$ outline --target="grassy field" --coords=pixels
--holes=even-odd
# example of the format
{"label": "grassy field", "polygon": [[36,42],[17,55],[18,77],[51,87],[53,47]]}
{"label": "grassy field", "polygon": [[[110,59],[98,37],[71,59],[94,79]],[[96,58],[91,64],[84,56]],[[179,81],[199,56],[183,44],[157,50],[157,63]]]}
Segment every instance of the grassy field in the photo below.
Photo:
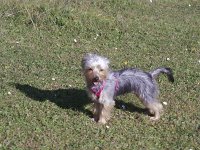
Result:
{"label": "grassy field", "polygon": [[[31,0],[0,0],[0,119],[0,149],[93,149],[97,150],[104,149],[124,149],[128,150],[139,149],[171,149],[195,150],[199,148],[200,142],[200,0],[155,0],[151,2],[147,0]],[[167,66],[173,68],[175,79],[175,84],[169,83],[166,77],[161,75],[158,81],[160,89],[160,102],[168,102],[164,107],[164,114],[158,122],[151,122],[143,106],[135,96],[130,94],[118,97],[112,118],[107,125],[99,125],[92,121],[92,106],[85,91],[85,85],[80,66],[82,57],[90,51],[108,57],[111,61],[112,70],[130,67],[137,67],[147,71],[160,66]],[[121,109],[124,104],[125,109]]]}

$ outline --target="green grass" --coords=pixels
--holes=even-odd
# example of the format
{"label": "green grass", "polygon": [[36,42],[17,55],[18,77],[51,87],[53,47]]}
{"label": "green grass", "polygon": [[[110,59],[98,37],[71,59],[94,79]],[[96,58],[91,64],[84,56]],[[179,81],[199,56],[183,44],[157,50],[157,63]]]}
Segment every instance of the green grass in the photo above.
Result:
{"label": "green grass", "polygon": [[[0,11],[0,120],[0,149],[121,149],[194,149],[198,149],[200,142],[200,61],[200,2],[196,0],[153,0],[153,4],[147,0],[75,0],[68,1],[60,0],[36,0],[28,1],[1,0]],[[175,84],[170,84],[163,75],[158,80],[160,91],[160,102],[166,101],[168,105],[164,106],[165,112],[161,119],[157,122],[151,122],[146,114],[143,106],[136,97],[130,94],[118,97],[117,105],[113,112],[113,116],[107,125],[99,125],[91,120],[92,112],[92,106],[85,92],[85,85],[80,66],[81,58],[88,52],[94,52],[107,57],[111,60],[111,66],[114,70],[129,67],[137,67],[147,71],[160,66],[169,66],[174,70]],[[121,105],[125,105],[126,109],[121,109]]]}

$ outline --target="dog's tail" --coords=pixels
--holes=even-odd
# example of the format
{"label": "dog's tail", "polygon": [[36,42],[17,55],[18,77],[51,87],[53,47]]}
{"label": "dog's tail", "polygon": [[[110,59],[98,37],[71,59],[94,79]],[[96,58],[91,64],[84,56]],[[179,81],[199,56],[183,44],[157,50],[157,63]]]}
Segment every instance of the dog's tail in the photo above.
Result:
{"label": "dog's tail", "polygon": [[173,72],[172,72],[171,68],[164,67],[160,67],[156,69],[149,72],[153,78],[155,78],[161,73],[165,73],[167,75],[168,79],[170,82],[174,82]]}

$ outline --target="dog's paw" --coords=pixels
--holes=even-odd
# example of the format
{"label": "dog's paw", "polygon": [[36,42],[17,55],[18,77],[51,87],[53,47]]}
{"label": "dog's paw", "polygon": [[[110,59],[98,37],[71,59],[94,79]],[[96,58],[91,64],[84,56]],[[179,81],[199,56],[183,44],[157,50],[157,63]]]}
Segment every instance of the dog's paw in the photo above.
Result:
{"label": "dog's paw", "polygon": [[152,117],[150,117],[151,122],[152,121],[155,121],[159,120],[160,117],[156,116]]}
{"label": "dog's paw", "polygon": [[92,121],[95,121],[95,118],[91,118]]}
{"label": "dog's paw", "polygon": [[156,114],[155,113],[153,110],[149,109],[149,113],[152,115]]}
{"label": "dog's paw", "polygon": [[101,119],[97,122],[101,124],[106,124],[107,123],[105,119]]}

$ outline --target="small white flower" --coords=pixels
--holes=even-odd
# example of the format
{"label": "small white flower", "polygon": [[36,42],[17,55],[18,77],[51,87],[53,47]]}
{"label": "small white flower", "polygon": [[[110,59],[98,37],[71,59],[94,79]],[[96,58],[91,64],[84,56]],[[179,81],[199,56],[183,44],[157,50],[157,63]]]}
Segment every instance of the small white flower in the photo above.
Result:
{"label": "small white flower", "polygon": [[8,17],[13,16],[13,14],[8,13],[4,14]]}
{"label": "small white flower", "polygon": [[200,63],[200,60],[197,62]]}
{"label": "small white flower", "polygon": [[110,128],[107,124],[106,127],[108,130]]}
{"label": "small white flower", "polygon": [[191,4],[189,4],[189,7],[191,7]]}
{"label": "small white flower", "polygon": [[100,34],[96,34],[97,38],[99,35]]}
{"label": "small white flower", "polygon": [[149,1],[152,3],[152,0]]}
{"label": "small white flower", "polygon": [[166,58],[167,61],[171,60],[169,59],[171,58]]}
{"label": "small white flower", "polygon": [[73,86],[69,84],[69,87],[71,87]]}
{"label": "small white flower", "polygon": [[95,36],[94,40],[98,39],[96,38]]}
{"label": "small white flower", "polygon": [[114,49],[117,50],[117,48]]}
{"label": "small white flower", "polygon": [[55,81],[55,78],[52,78],[53,81]]}
{"label": "small white flower", "polygon": [[11,95],[11,92],[9,90],[8,95]]}
{"label": "small white flower", "polygon": [[74,42],[77,43],[77,41],[78,40],[74,39]]}
{"label": "small white flower", "polygon": [[167,102],[163,102],[164,105],[167,105]]}

